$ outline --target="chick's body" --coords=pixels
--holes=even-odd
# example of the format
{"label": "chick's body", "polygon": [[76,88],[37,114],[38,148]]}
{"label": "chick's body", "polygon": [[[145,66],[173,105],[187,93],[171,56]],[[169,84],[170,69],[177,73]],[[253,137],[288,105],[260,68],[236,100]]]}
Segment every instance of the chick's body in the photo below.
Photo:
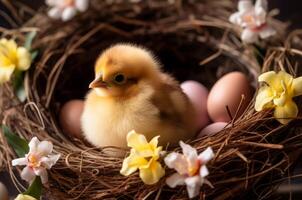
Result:
{"label": "chick's body", "polygon": [[160,66],[148,51],[139,47],[125,44],[112,46],[101,55],[96,64],[95,71],[96,78],[89,87],[93,88],[88,94],[86,98],[82,120],[82,129],[87,140],[96,146],[109,146],[126,147],[126,137],[128,132],[132,130],[143,134],[149,139],[160,134],[160,141],[161,145],[171,144],[174,145],[180,140],[186,140],[191,138],[195,135],[196,127],[196,121],[195,112],[189,100],[180,88],[178,83],[170,76],[161,72]]}

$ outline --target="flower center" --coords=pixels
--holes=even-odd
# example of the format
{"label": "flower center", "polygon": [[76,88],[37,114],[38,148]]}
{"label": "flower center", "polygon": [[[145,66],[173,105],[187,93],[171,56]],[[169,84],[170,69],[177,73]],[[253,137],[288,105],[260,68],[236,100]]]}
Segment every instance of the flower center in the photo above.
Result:
{"label": "flower center", "polygon": [[75,3],[74,0],[64,0],[64,5],[65,7],[74,6]]}
{"label": "flower center", "polygon": [[253,15],[249,14],[248,14],[243,17],[243,21],[249,24],[255,24],[255,17]]}
{"label": "flower center", "polygon": [[38,156],[37,156],[34,154],[30,154],[28,157],[29,166],[33,168],[41,167],[40,166],[40,164]]}
{"label": "flower center", "polygon": [[5,45],[1,44],[0,45],[0,53],[2,57],[2,65],[7,66],[11,65],[12,64],[16,65],[17,63],[17,61],[16,52],[8,49]]}
{"label": "flower center", "polygon": [[190,166],[189,165],[188,171],[188,175],[191,176],[196,176],[194,175],[198,174],[199,170],[201,166],[201,163],[198,159],[195,164],[196,165]]}
{"label": "flower center", "polygon": [[266,26],[266,23],[259,24],[261,23],[259,17],[255,15],[255,12],[253,11],[251,11],[249,12],[242,17],[243,22],[247,25],[246,26],[256,32],[260,31],[260,30]]}

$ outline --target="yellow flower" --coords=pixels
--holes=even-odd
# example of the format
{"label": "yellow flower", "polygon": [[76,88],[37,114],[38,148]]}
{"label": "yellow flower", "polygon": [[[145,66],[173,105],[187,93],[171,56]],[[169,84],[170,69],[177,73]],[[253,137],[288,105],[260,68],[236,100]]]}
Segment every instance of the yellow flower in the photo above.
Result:
{"label": "yellow flower", "polygon": [[144,135],[138,134],[134,131],[130,131],[127,136],[127,141],[128,145],[131,149],[130,154],[123,162],[122,168],[120,172],[123,175],[128,176],[133,173],[139,169],[139,175],[142,180],[145,184],[151,185],[157,182],[164,176],[165,172],[161,165],[158,161],[162,147],[157,147],[158,141],[159,136],[155,137],[148,143]]}
{"label": "yellow flower", "polygon": [[25,71],[26,70],[30,67],[31,63],[31,56],[29,52],[26,48],[22,47],[18,47],[15,41],[11,39],[9,40],[2,38],[4,39],[0,39],[0,84],[1,84],[9,80],[12,74],[16,69],[21,71]]}
{"label": "yellow flower", "polygon": [[269,71],[259,76],[258,81],[266,84],[260,88],[257,95],[255,105],[255,110],[260,111],[267,108],[274,108],[274,116],[280,123],[285,124],[289,122],[298,115],[298,108],[296,104],[292,98],[297,96],[302,95],[302,77],[294,78],[289,74],[284,71],[280,71],[277,73],[273,71]]}
{"label": "yellow flower", "polygon": [[19,194],[15,199],[16,200],[35,200],[37,199],[33,197],[28,195]]}

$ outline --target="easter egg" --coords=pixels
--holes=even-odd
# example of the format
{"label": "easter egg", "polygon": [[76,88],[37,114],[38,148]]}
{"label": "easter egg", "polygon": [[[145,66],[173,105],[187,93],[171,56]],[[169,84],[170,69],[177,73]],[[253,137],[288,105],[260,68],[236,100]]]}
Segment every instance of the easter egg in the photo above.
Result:
{"label": "easter egg", "polygon": [[[209,115],[213,122],[230,122],[231,118],[227,111],[228,106],[230,113],[233,118],[238,110],[237,117],[239,117],[244,111],[250,102],[251,101],[253,92],[248,79],[243,73],[239,72],[232,72],[225,75],[216,82],[210,91],[208,98],[207,107]],[[242,98],[242,94],[245,97],[239,110],[238,109]]]}
{"label": "easter egg", "polygon": [[213,134],[217,133],[222,130],[226,127],[227,127],[228,123],[224,122],[215,122],[217,123],[213,123],[207,126],[203,129],[201,131],[198,135],[197,138],[199,138],[206,135],[208,136],[215,135]]}
{"label": "easter egg", "polygon": [[84,101],[80,100],[72,100],[68,102],[64,104],[65,105],[61,108],[60,115],[60,123],[64,133],[69,135],[73,137],[81,138],[82,136],[81,123],[81,117],[83,112],[84,106]]}
{"label": "easter egg", "polygon": [[197,116],[197,118],[198,130],[202,129],[205,126],[210,122],[207,110],[207,104],[208,92],[207,88],[198,82],[194,81],[186,81],[181,84],[182,91],[187,95],[195,109]]}
{"label": "easter egg", "polygon": [[2,183],[0,181],[0,200],[9,200],[9,197],[8,192],[6,186]]}

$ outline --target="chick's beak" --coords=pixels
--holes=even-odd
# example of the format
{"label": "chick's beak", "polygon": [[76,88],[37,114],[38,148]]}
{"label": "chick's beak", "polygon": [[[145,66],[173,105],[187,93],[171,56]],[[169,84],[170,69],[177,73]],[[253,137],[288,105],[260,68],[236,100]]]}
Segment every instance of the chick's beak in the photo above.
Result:
{"label": "chick's beak", "polygon": [[98,78],[97,78],[94,80],[89,84],[89,88],[92,88],[90,89],[95,88],[105,88],[107,87],[107,83],[104,81],[103,81],[102,77]]}

